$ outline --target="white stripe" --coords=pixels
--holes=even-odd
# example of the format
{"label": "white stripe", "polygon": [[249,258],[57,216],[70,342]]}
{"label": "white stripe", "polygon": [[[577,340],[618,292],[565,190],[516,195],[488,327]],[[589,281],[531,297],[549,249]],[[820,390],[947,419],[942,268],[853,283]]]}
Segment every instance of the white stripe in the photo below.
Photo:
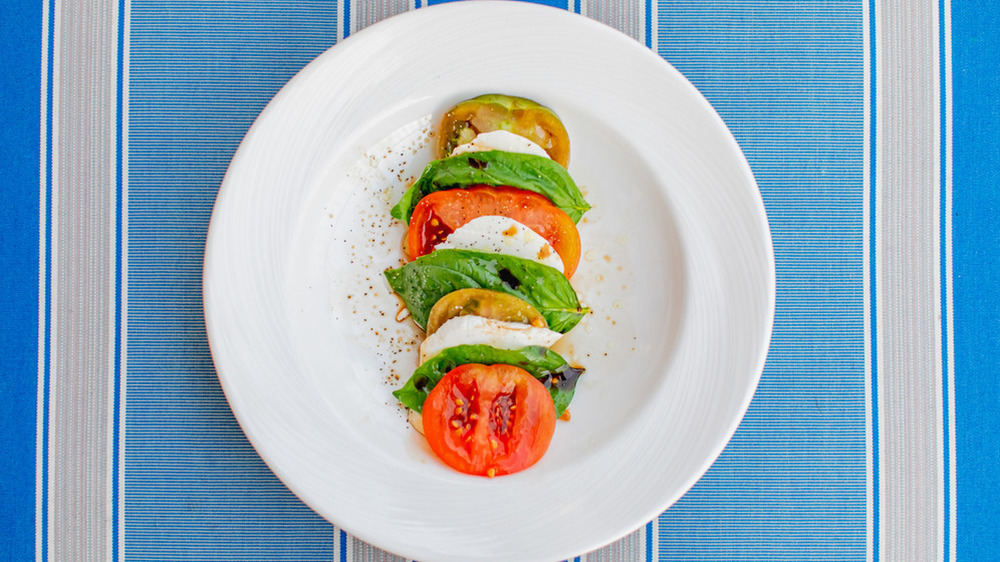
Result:
{"label": "white stripe", "polygon": [[45,297],[48,280],[46,275],[47,251],[46,229],[48,222],[46,211],[48,201],[47,188],[50,172],[46,164],[48,153],[47,145],[48,131],[48,76],[51,66],[48,58],[50,15],[48,2],[43,1],[43,19],[40,31],[42,36],[41,45],[40,109],[39,168],[39,218],[38,339],[36,416],[35,515],[35,560],[41,560],[43,540],[42,513],[46,506],[42,504],[44,475],[42,469],[47,445],[43,441],[45,418],[44,405],[45,389],[45,360],[48,348],[45,327],[47,315],[47,301]]}
{"label": "white stripe", "polygon": [[343,4],[347,5],[349,9],[349,35],[351,35],[358,31],[358,17],[359,9],[358,4],[367,0],[343,0]]}
{"label": "white stripe", "polygon": [[336,43],[340,43],[344,39],[343,30],[343,25],[346,1],[338,1],[336,11],[335,41]]}
{"label": "white stripe", "polygon": [[644,45],[651,44],[647,35],[646,5],[648,2],[657,3],[653,0],[643,0],[637,4],[633,4],[631,9],[638,11],[638,28],[636,31],[636,39]]}
{"label": "white stripe", "polygon": [[340,553],[342,548],[341,543],[341,535],[339,527],[334,526],[332,527],[333,537],[333,549],[331,561],[334,562],[340,562]]}
{"label": "white stripe", "polygon": [[944,329],[947,336],[947,347],[944,351],[947,368],[948,418],[945,422],[949,438],[949,449],[945,452],[950,470],[948,503],[951,507],[948,520],[943,523],[948,526],[950,539],[949,551],[945,553],[946,560],[956,560],[957,526],[956,510],[957,506],[956,447],[954,337],[954,331],[952,239],[953,139],[952,134],[953,116],[952,93],[952,62],[951,7],[950,0],[944,0],[943,24],[944,28],[944,60],[945,82],[942,86],[945,93],[945,113],[944,117],[945,135],[943,140],[945,147],[945,183],[944,187],[945,207],[944,225],[945,231],[945,258],[944,304],[947,317]]}
{"label": "white stripe", "polygon": [[[56,0],[54,8],[50,15],[52,30],[51,58],[49,62],[49,69],[52,79],[50,94],[51,98],[51,120],[49,124],[51,151],[49,155],[48,182],[50,187],[48,191],[50,211],[46,218],[50,230],[48,239],[50,252],[46,257],[49,267],[47,279],[49,299],[46,304],[49,326],[46,348],[47,359],[49,366],[47,375],[51,375],[57,360],[54,339],[59,329],[58,315],[59,305],[57,278],[59,274],[59,259],[57,241],[59,237],[59,222],[55,220],[59,210],[58,176],[56,172],[59,168],[61,159],[58,140],[61,133],[58,109],[61,103],[60,88],[61,41],[62,13],[59,0]],[[42,413],[48,433],[42,454],[46,456],[45,492],[48,503],[42,506],[48,523],[43,531],[48,560],[55,561],[53,536],[55,531],[53,501],[55,490],[55,468],[51,452],[54,448],[55,439],[54,420],[51,407]],[[48,380],[49,386],[45,389],[46,397],[51,399],[54,393],[54,379],[50,376]]]}

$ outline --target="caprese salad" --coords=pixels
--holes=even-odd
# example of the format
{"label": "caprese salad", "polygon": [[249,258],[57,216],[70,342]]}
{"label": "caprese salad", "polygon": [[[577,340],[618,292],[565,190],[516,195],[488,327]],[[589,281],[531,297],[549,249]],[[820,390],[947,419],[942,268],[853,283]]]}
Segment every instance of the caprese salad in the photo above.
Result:
{"label": "caprese salad", "polygon": [[390,286],[403,299],[412,320],[425,331],[415,372],[393,395],[409,410],[411,424],[424,435],[432,451],[447,465],[463,473],[492,477],[517,472],[535,464],[547,451],[558,418],[565,417],[582,369],[572,365],[550,348],[588,313],[570,282],[581,256],[581,241],[576,225],[590,207],[566,170],[569,158],[569,140],[565,127],[553,111],[529,99],[490,93],[461,102],[446,112],[437,131],[439,159],[432,161],[392,209],[392,216],[409,224],[404,245],[406,265],[384,272]]}

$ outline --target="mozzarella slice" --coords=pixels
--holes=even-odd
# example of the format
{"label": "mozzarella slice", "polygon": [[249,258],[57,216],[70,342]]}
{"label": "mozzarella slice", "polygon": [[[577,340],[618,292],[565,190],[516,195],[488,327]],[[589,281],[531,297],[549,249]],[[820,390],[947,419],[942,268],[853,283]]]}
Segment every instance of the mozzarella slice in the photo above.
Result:
{"label": "mozzarella slice", "polygon": [[563,335],[547,328],[541,328],[522,323],[497,320],[473,315],[452,317],[421,343],[419,350],[421,364],[447,348],[463,345],[488,345],[497,349],[512,350],[530,346],[539,346],[550,347]]}
{"label": "mozzarella slice", "polygon": [[491,253],[504,254],[531,260],[550,266],[560,271],[564,270],[563,262],[546,239],[526,226],[508,217],[491,215],[485,215],[474,219],[449,234],[446,240],[436,245],[434,249],[465,249]]}
{"label": "mozzarella slice", "polygon": [[502,130],[479,133],[471,142],[457,146],[452,152],[452,156],[469,152],[497,150],[535,155],[549,158],[548,154],[540,145],[522,136]]}

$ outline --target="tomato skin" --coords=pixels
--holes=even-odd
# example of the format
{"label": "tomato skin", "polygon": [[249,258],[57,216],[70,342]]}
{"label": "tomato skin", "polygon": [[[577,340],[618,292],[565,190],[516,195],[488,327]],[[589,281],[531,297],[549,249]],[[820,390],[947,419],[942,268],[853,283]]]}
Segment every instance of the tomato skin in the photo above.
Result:
{"label": "tomato skin", "polygon": [[448,466],[463,473],[491,477],[518,472],[535,464],[546,452],[553,436],[556,418],[553,400],[544,385],[523,369],[509,365],[466,364],[449,371],[430,392],[423,405],[422,418],[425,437],[432,450]]}
{"label": "tomato skin", "polygon": [[568,163],[570,150],[568,133],[558,116],[550,109],[532,100],[501,94],[486,94],[459,103],[446,112],[439,126],[440,133],[438,150],[441,157],[448,157],[457,145],[469,142],[479,133],[504,130],[514,133],[531,140],[543,148],[551,158],[565,167]]}
{"label": "tomato skin", "polygon": [[524,225],[545,238],[562,260],[566,277],[571,277],[579,262],[581,251],[580,236],[575,224],[568,214],[556,207],[545,197],[536,193],[507,186],[494,187],[481,185],[463,189],[456,189],[434,192],[422,198],[415,208],[411,217],[407,238],[407,246],[411,261],[429,253],[452,232],[477,217],[489,215],[498,215],[510,218]]}

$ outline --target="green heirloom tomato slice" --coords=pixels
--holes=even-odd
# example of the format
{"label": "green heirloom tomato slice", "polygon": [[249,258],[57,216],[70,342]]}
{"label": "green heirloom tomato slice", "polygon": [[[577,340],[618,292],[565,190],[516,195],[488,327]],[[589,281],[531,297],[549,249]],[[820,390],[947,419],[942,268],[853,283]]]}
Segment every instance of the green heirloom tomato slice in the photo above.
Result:
{"label": "green heirloom tomato slice", "polygon": [[470,142],[480,133],[503,130],[525,137],[542,147],[550,157],[564,167],[568,164],[570,147],[568,134],[559,117],[550,109],[534,101],[524,98],[499,94],[486,94],[459,103],[446,112],[439,127],[439,157],[449,157],[456,146]]}
{"label": "green heirloom tomato slice", "polygon": [[448,320],[457,316],[473,315],[502,321],[517,322],[543,328],[548,326],[546,320],[535,308],[523,300],[509,294],[480,288],[465,288],[448,293],[434,304],[429,314],[425,332],[429,336]]}

